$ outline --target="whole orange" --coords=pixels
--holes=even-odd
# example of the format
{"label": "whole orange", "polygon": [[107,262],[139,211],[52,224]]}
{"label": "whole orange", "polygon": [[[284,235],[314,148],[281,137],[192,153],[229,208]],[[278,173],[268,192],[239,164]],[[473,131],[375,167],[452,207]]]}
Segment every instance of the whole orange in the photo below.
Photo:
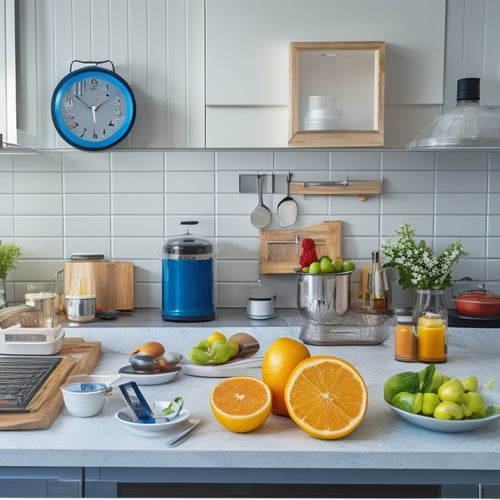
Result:
{"label": "whole orange", "polygon": [[264,356],[262,366],[262,377],[264,382],[270,387],[272,394],[272,413],[289,416],[284,397],[285,388],[288,378],[295,367],[302,361],[310,357],[310,353],[306,346],[293,338],[283,337],[274,341],[267,350]]}

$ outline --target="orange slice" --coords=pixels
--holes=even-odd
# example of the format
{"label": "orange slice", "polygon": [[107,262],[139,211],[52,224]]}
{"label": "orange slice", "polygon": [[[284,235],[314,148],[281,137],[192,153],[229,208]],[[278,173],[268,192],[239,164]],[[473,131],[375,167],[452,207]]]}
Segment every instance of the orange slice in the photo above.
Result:
{"label": "orange slice", "polygon": [[285,388],[285,401],[291,418],[306,432],[315,437],[325,439],[335,439],[343,437],[351,433],[362,421],[366,412],[368,403],[368,393],[364,380],[358,371],[347,361],[331,356],[313,356],[299,363],[290,375]]}
{"label": "orange slice", "polygon": [[230,431],[240,433],[248,432],[255,429],[264,423],[271,411],[272,395],[268,386],[262,381],[256,378],[247,376],[237,376],[224,379],[215,386],[210,395],[210,402],[213,414],[218,421]]}

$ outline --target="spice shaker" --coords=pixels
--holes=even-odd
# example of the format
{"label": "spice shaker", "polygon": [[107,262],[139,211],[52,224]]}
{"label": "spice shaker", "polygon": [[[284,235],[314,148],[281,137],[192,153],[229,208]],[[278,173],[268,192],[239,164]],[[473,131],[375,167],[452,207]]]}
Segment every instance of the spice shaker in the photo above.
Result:
{"label": "spice shaker", "polygon": [[417,362],[417,336],[416,336],[411,313],[407,315],[397,315],[397,323],[395,331],[394,357],[396,361],[411,362]]}
{"label": "spice shaker", "polygon": [[382,267],[380,259],[380,252],[377,250],[372,251],[372,268],[370,277],[369,298],[369,306],[376,310],[386,310],[391,308],[390,293],[385,271]]}

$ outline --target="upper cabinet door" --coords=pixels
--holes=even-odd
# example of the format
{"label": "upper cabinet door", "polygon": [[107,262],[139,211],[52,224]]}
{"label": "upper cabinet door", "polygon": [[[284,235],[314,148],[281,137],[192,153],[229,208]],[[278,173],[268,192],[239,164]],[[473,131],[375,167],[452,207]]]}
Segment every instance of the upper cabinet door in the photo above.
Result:
{"label": "upper cabinet door", "polygon": [[[269,146],[286,147],[288,120],[289,80],[289,42],[386,41],[385,80],[385,107],[409,107],[417,105],[433,105],[439,108],[443,101],[443,80],[445,25],[445,0],[341,0],[206,0],[206,93],[207,115],[207,147]],[[258,143],[261,132],[256,130],[255,141],[247,135],[252,133],[244,116],[249,113],[260,115],[264,129],[268,113],[275,124],[277,115],[281,116],[279,128],[271,139],[267,136],[267,144]],[[238,119],[228,121],[226,109],[229,105]],[[232,144],[224,144],[225,137],[232,137]],[[242,123],[240,134],[237,129],[238,123]]]}
{"label": "upper cabinet door", "polygon": [[205,146],[204,55],[204,0],[85,0],[74,2],[63,0],[46,1],[18,0],[18,50],[19,72],[18,118],[20,128],[33,138],[33,146],[45,148],[69,148],[67,144],[57,135],[50,116],[50,104],[52,93],[57,84],[68,72],[73,60],[93,61],[112,60],[117,71],[133,88],[137,104],[136,120],[130,134],[118,148],[199,148]]}

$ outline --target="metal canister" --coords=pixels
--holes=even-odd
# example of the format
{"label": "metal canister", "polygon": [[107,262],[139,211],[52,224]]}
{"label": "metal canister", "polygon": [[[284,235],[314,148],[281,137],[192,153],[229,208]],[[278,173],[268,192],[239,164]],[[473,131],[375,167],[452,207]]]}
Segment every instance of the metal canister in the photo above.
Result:
{"label": "metal canister", "polygon": [[[181,322],[214,320],[215,316],[213,300],[213,246],[208,240],[193,236],[188,231],[184,234],[167,240],[163,247],[162,266],[162,319]],[[185,221],[180,224],[196,224],[196,221]]]}

